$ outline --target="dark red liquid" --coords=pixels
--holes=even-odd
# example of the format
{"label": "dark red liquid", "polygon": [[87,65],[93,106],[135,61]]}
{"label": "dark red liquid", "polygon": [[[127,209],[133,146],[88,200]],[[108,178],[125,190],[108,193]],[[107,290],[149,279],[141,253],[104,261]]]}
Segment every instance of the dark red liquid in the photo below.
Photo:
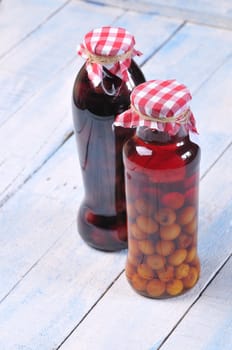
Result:
{"label": "dark red liquid", "polygon": [[199,277],[200,265],[197,253],[198,196],[200,149],[195,143],[191,142],[188,135],[182,131],[175,137],[145,128],[140,128],[135,136],[124,145],[124,160],[126,180],[126,192],[128,215],[128,243],[129,247],[126,268],[127,278],[134,289],[141,294],[153,298],[164,298],[179,295],[195,285]]}
{"label": "dark red liquid", "polygon": [[120,127],[113,128],[113,123],[115,116],[128,108],[130,103],[130,94],[133,88],[140,83],[144,82],[144,77],[137,65],[133,61],[129,70],[130,78],[130,82],[125,83],[117,77],[112,75],[105,69],[102,84],[95,88],[89,80],[84,65],[78,75],[74,85],[73,98],[73,114],[76,138],[85,191],[85,197],[79,210],[78,217],[78,230],[83,239],[90,245],[95,248],[108,251],[120,250],[127,247],[127,234],[125,200],[124,174],[122,158],[122,145],[134,134],[133,130]]}

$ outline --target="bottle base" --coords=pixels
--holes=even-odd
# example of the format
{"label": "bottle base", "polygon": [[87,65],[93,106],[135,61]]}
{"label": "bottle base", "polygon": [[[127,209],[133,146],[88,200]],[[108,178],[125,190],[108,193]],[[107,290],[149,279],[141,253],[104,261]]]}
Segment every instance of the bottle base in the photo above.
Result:
{"label": "bottle base", "polygon": [[111,252],[118,251],[128,248],[127,238],[126,215],[125,213],[119,214],[121,215],[110,217],[106,217],[100,216],[93,214],[87,207],[81,207],[78,213],[77,222],[77,228],[80,235],[85,242],[90,246],[95,249],[107,252]]}
{"label": "bottle base", "polygon": [[148,279],[143,278],[138,272],[139,267],[135,267],[127,263],[126,266],[126,275],[128,282],[131,286],[134,291],[140,295],[153,299],[167,299],[180,296],[184,294],[194,287],[197,283],[199,279],[200,275],[200,267],[199,258],[197,258],[197,263],[191,266],[188,274],[185,278],[179,279],[175,277],[166,281],[161,280],[156,276],[152,278]]}

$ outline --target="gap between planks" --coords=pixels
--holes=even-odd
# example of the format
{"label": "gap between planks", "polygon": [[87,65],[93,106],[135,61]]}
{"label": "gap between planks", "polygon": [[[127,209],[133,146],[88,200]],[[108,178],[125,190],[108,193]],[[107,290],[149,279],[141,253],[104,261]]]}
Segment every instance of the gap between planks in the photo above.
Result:
{"label": "gap between planks", "polygon": [[[34,168],[33,172],[28,175],[21,184],[20,184],[5,196],[0,202],[0,208],[23,186],[33,177],[33,175],[37,173],[49,159],[51,159],[56,153],[74,133],[73,131],[68,131],[68,133],[59,145],[53,149],[51,154],[39,164]],[[171,41],[174,36],[186,25],[186,22],[182,22],[167,38],[165,41],[152,51],[152,53],[142,62],[140,66],[142,67],[170,41]],[[8,122],[8,120],[18,113],[22,109],[23,109],[28,102],[32,99],[39,95],[42,90],[52,82],[55,79],[53,75],[44,85],[33,94],[15,111],[0,125],[2,128],[4,124]],[[57,73],[57,74],[64,70],[76,60],[76,56],[74,56],[62,66]],[[23,172],[25,167],[15,176],[15,178],[8,185],[5,189],[4,192],[13,184],[16,179],[20,177]],[[51,15],[47,18],[51,18],[69,3],[72,0],[68,0],[65,5],[61,7]],[[124,16],[127,11],[116,17],[111,23],[117,22],[120,18]],[[37,27],[37,29],[46,23],[46,20],[42,24]],[[32,31],[27,37],[31,35],[35,31]]]}
{"label": "gap between planks", "polygon": [[[215,272],[210,278],[204,286],[200,292],[193,301],[188,307],[180,318],[175,325],[170,331],[167,335],[162,341],[159,346],[154,349],[158,350],[162,350],[163,345],[164,345],[185,318],[186,316],[189,312],[199,300],[204,293],[212,282],[217,276],[232,256],[232,252],[222,263]],[[124,268],[108,287],[105,291],[96,301],[88,311],[77,324],[64,339],[55,350],[59,350],[73,333],[74,333],[82,322],[87,318],[90,313],[97,305],[109,291],[115,283],[118,280],[125,270]],[[200,181],[208,174],[210,170],[222,157],[231,147],[232,149],[232,141],[218,157],[209,169],[208,168],[205,172],[201,177]],[[153,350],[153,348],[149,349]]]}
{"label": "gap between planks", "polygon": [[133,6],[134,11],[143,13],[156,14],[167,17],[172,18],[180,19],[197,24],[202,25],[225,29],[228,30],[232,30],[232,19],[219,14],[215,14],[205,13],[191,9],[183,8],[172,6],[157,4],[147,1],[136,2],[121,0],[116,1],[114,0],[99,0],[101,1],[93,0],[86,0],[86,2],[97,4],[101,4],[107,6],[111,6],[117,8],[121,8],[127,10],[131,10]]}
{"label": "gap between planks", "polygon": [[[232,256],[231,251],[226,255],[224,257],[211,272],[210,275],[206,274],[210,277],[205,279],[206,275],[204,277],[205,281],[202,285],[201,288],[198,293],[194,296],[194,298],[190,304],[186,309],[173,326],[168,333],[163,339],[161,344],[160,343],[158,347],[153,347],[149,349],[162,349],[161,345],[163,345],[164,345],[165,341],[169,338],[177,327],[184,319],[187,314],[196,303],[215,278],[220,272]],[[229,159],[230,151],[232,150],[232,146],[231,148],[227,150],[227,154],[224,162]],[[76,344],[74,343],[79,340],[80,340],[78,337],[74,338],[72,342],[71,340],[71,345]],[[217,168],[216,173],[220,171],[220,166],[217,166]],[[85,324],[84,327],[86,329],[88,329],[89,324],[87,321],[87,327]],[[111,293],[111,289],[109,287],[107,293]],[[98,303],[96,303],[94,307],[99,307]],[[109,294],[108,301],[112,295],[113,294]],[[99,314],[98,312],[95,312],[95,317]],[[82,338],[80,335],[80,337],[83,341],[83,331],[82,333]],[[227,170],[227,176],[229,173],[228,168]],[[101,311],[104,311],[104,307],[103,307]],[[94,320],[94,316],[90,322]],[[227,219],[229,216],[227,212],[227,214]],[[69,341],[68,343],[68,347],[70,345]],[[212,211],[213,209],[214,208],[209,209]],[[56,350],[60,348],[60,346],[56,349]],[[111,288],[114,286],[112,284]],[[107,305],[107,302],[104,304]],[[229,196],[227,196],[228,198],[229,200]],[[71,346],[71,350],[73,347]],[[226,233],[229,234],[229,232]],[[65,348],[66,350],[66,345]]]}
{"label": "gap between planks", "polygon": [[230,142],[225,148],[218,156],[205,172],[204,172],[200,178],[201,180],[204,179],[204,178],[210,171],[215,165],[223,156],[229,149],[232,145],[232,142]]}
{"label": "gap between planks", "polygon": [[189,312],[199,300],[209,286],[212,282],[217,276],[226,264],[230,259],[232,256],[232,252],[224,261],[218,269],[205,285],[199,294],[189,307],[186,310],[183,314],[183,315],[172,329],[167,335],[161,343],[156,349],[157,350],[162,350],[162,348],[170,337],[171,337],[174,332],[185,318],[186,316]]}
{"label": "gap between planks", "polygon": [[[160,46],[153,51],[150,55],[143,63],[143,65],[151,58],[161,49],[173,38],[175,34],[179,32],[184,26],[186,22],[184,22],[178,27],[176,29]],[[30,178],[38,169],[40,169],[44,162],[42,162],[36,167],[35,168],[33,172],[26,178],[26,180]],[[36,96],[39,91],[41,90],[39,90],[26,101],[24,105],[20,106],[18,110],[15,112],[13,112],[12,116],[28,102],[29,102],[32,97]],[[217,70],[225,63],[223,62],[222,64],[217,67],[216,68],[207,78],[206,81],[210,79],[210,78],[215,72]],[[60,71],[65,67],[71,63],[75,58],[74,57],[70,60],[71,61],[66,63],[64,67],[63,67],[58,71]],[[5,203],[11,196],[11,194],[8,194],[2,203]],[[54,148],[52,152],[52,154],[53,154],[58,150],[60,146],[58,146],[58,148]],[[12,191],[12,195],[16,192],[19,187],[17,187]],[[21,170],[21,171],[17,176],[16,178],[20,177],[20,173],[21,174],[23,170]],[[51,78],[47,83],[48,83],[55,78]],[[122,14],[118,16],[118,18],[122,16],[123,16],[123,12]],[[113,22],[117,21],[117,16],[116,18]],[[66,4],[70,2],[71,1],[67,1]],[[18,185],[21,187],[22,183]],[[8,187],[12,185],[10,184],[9,183]],[[204,81],[202,84],[205,83]],[[58,12],[58,11],[59,10],[55,11]],[[52,16],[53,15],[49,16],[52,17]],[[65,6],[64,4],[63,7]]]}
{"label": "gap between planks", "polygon": [[59,345],[55,350],[59,350],[62,346],[67,340],[75,331],[82,322],[87,318],[90,313],[103,298],[105,296],[115,283],[118,280],[125,270],[124,268],[114,279],[100,296],[96,301],[90,308],[77,324],[69,333]]}
{"label": "gap between planks", "polygon": [[39,263],[52,249],[58,242],[60,240],[63,238],[64,232],[70,228],[73,224],[73,221],[65,230],[65,231],[61,233],[61,234],[44,252],[31,266],[21,277],[4,296],[0,300],[0,304],[3,303],[6,298],[17,288],[24,279]]}
{"label": "gap between planks", "polygon": [[32,35],[43,25],[49,20],[62,10],[62,9],[69,4],[72,0],[68,0],[51,13],[42,21],[36,27],[32,29],[26,34],[23,36],[14,44],[2,54],[0,56],[0,61],[8,55],[9,55],[11,51],[18,47],[22,42]]}

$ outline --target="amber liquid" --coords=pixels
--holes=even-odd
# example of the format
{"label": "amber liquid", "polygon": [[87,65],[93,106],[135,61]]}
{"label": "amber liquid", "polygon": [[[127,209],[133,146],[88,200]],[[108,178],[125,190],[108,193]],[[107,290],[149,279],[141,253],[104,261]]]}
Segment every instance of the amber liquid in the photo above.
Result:
{"label": "amber liquid", "polygon": [[125,142],[134,134],[133,130],[120,127],[113,128],[113,123],[115,116],[128,108],[130,103],[129,97],[131,92],[135,85],[144,82],[144,77],[137,65],[133,61],[129,70],[130,80],[127,84],[117,77],[104,70],[104,75],[102,83],[95,89],[89,80],[84,66],[78,75],[74,85],[73,98],[73,114],[76,138],[85,191],[85,196],[78,213],[78,230],[83,239],[91,246],[95,248],[107,251],[113,251],[122,249],[127,247],[127,230],[125,196],[124,174],[122,156],[122,148]]}
{"label": "amber liquid", "polygon": [[199,277],[200,265],[197,253],[198,200],[199,167],[200,151],[199,146],[189,140],[189,136],[182,130],[177,136],[173,137],[163,133],[141,127],[136,135],[124,145],[124,158],[126,181],[126,191],[128,215],[128,255],[126,267],[126,274],[129,282],[136,291],[145,296],[153,298],[161,298],[172,297],[183,293],[195,285]]}

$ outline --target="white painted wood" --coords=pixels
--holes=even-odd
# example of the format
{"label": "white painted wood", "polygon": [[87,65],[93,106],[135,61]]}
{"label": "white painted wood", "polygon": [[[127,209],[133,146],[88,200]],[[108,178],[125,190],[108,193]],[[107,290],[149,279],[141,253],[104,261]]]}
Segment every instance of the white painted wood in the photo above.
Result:
{"label": "white painted wood", "polygon": [[45,89],[36,96],[12,118],[9,119],[0,129],[0,165],[0,202],[2,202],[18,188],[40,165],[57,150],[73,128],[71,109],[71,101],[72,87],[78,66],[82,64],[82,60],[77,60],[60,72],[59,76],[48,84]]}
{"label": "white painted wood", "polygon": [[[72,130],[72,120],[70,108],[71,91],[73,82],[76,72],[82,64],[82,60],[76,60],[73,64],[65,69],[50,83],[23,108],[17,112],[15,116],[7,121],[0,130],[0,149],[5,151],[0,155],[1,180],[0,183],[0,201],[4,201],[9,195],[13,193],[22,182],[51,155],[54,151]],[[141,64],[160,46],[177,27],[179,23],[167,21],[158,17],[145,15],[140,15],[132,12],[125,15],[115,22],[116,25],[126,26],[130,31],[134,33],[137,40],[137,45],[144,53],[140,60]],[[163,59],[163,51],[166,51],[165,47],[155,56],[155,60],[159,59],[164,62],[158,66],[154,63],[147,63],[144,68],[147,78],[151,78],[155,77],[154,70],[165,69],[165,74],[161,75],[168,77],[169,66],[167,54],[165,54],[166,58],[166,63]],[[182,72],[183,77],[189,77],[189,85],[202,83],[200,73],[196,82],[196,74],[188,76],[188,66],[192,70],[191,63],[195,64],[194,56],[191,61],[180,62],[177,60],[174,64],[172,70]],[[194,41],[197,46],[201,32],[198,27],[192,26],[187,31],[188,40],[179,48],[180,52],[189,50],[189,43]],[[219,62],[218,57],[214,55],[215,61],[212,59],[210,65],[208,65],[204,54],[203,57],[199,57],[198,66],[202,66],[206,68],[210,74],[209,66],[213,70]],[[156,40],[150,36],[146,36],[146,40],[143,40],[144,34],[137,25],[136,24],[140,22],[145,32],[153,25]],[[226,42],[231,37],[225,37],[224,41],[225,51],[221,50],[220,56],[221,59],[227,55],[227,49]],[[213,48],[215,41],[213,32],[209,31],[209,40]],[[176,47],[175,36],[167,46]],[[223,142],[218,144],[224,147],[226,140],[222,134]],[[224,80],[228,87],[230,86],[230,78]],[[211,161],[211,157],[206,157],[209,163]],[[218,41],[218,30],[215,37]],[[176,56],[171,51],[170,56]],[[184,28],[185,34],[186,36],[186,28]],[[203,100],[200,96],[199,101]],[[181,71],[178,69],[181,65]],[[191,54],[187,57],[191,58]]]}
{"label": "white painted wood", "polygon": [[200,299],[191,309],[178,326],[173,334],[168,339],[161,348],[163,350],[183,349],[196,350],[216,350],[221,349],[226,350],[230,350],[232,346],[232,300],[231,296],[232,284],[232,259],[231,257],[219,274],[206,290]]}
{"label": "white painted wood", "polygon": [[209,79],[218,67],[219,68],[232,53],[232,32],[224,30],[190,24],[186,24],[172,39],[169,43],[162,48],[162,50],[144,65],[144,69],[145,75],[151,79],[172,79],[174,78],[188,86],[193,94],[197,91],[204,81]]}
{"label": "white painted wood", "polygon": [[75,56],[76,48],[77,44],[82,40],[85,33],[91,29],[105,24],[105,22],[110,23],[122,13],[120,9],[112,11],[112,9],[108,7],[97,6],[89,3],[85,3],[81,1],[75,0],[66,6],[48,21],[40,27],[17,47],[1,60],[0,71],[0,89],[1,93],[0,116],[0,125],[16,112],[20,108],[34,95],[45,86],[48,81],[56,77],[60,69],[69,63]]}
{"label": "white painted wood", "polygon": [[45,349],[53,349],[60,344],[87,312],[122,270],[125,262],[125,251],[120,253],[103,253],[90,248],[81,240],[76,229],[76,211],[83,194],[83,190],[79,167],[77,165],[74,138],[71,138],[62,148],[20,191],[10,200],[5,204],[0,213],[0,261],[0,299],[4,299],[0,304],[0,350],[7,350],[25,348],[36,350]]}
{"label": "white painted wood", "polygon": [[149,13],[157,13],[164,16],[170,17],[174,17],[202,24],[206,24],[212,26],[216,26],[232,30],[232,5],[230,0],[216,1],[218,0],[198,0],[196,1],[192,0],[188,1],[180,0],[166,0],[162,1],[150,0],[146,0],[134,2],[133,0],[105,0],[103,1],[99,0],[97,2],[115,6],[120,7],[126,9],[133,9],[137,11]]}
{"label": "white painted wood", "polygon": [[9,292],[14,285],[18,283],[33,265],[54,243],[76,220],[77,209],[83,194],[83,189],[79,166],[77,161],[74,137],[49,161],[40,171],[18,191],[16,195],[3,206],[0,211],[0,258],[1,262],[0,267],[0,301]]}
{"label": "white painted wood", "polygon": [[200,144],[202,150],[201,167],[201,172],[202,176],[213,163],[213,162],[224,150],[231,142],[232,119],[230,117],[232,113],[231,93],[232,89],[232,58],[230,58],[212,75],[211,79],[205,82],[197,91],[194,95],[191,103],[191,107],[195,115],[200,135],[192,138]]}
{"label": "white painted wood", "polygon": [[114,25],[123,27],[130,31],[134,36],[136,40],[136,46],[135,46],[138,50],[142,51],[143,55],[135,58],[136,62],[141,65],[158,51],[162,45],[172,37],[178,29],[182,26],[184,22],[180,20],[173,18],[171,19],[156,15],[137,12],[132,11],[128,11],[122,16],[118,18]]}
{"label": "white painted wood", "polygon": [[[122,269],[125,261],[125,252],[108,254],[104,254],[87,246],[76,233],[76,225],[72,225],[71,227],[67,227],[62,236],[40,261],[36,263],[24,279],[11,293],[0,307],[0,346],[1,350],[20,350],[18,349],[48,350],[55,349],[64,339],[101,296]],[[50,230],[47,230],[47,235],[51,234]],[[38,229],[43,230],[42,225]]]}
{"label": "white painted wood", "polygon": [[[0,210],[0,350],[49,350],[57,348],[86,315],[86,318],[60,349],[67,350],[156,349],[174,328],[224,262],[231,254],[231,214],[232,208],[231,147],[213,164],[230,143],[230,116],[231,60],[225,60],[231,53],[231,36],[229,32],[188,25],[175,36],[156,56],[161,55],[160,61],[168,72],[168,57],[175,57],[175,64],[184,70],[178,77],[186,77],[194,94],[193,107],[197,117],[203,112],[206,117],[200,117],[199,123],[205,171],[212,167],[203,179],[201,187],[199,249],[202,262],[202,276],[196,287],[185,296],[171,300],[157,301],[146,299],[134,293],[126,281],[124,274],[115,282],[125,263],[125,253],[107,254],[94,251],[84,244],[76,232],[76,212],[83,194],[83,187],[78,164],[74,136],[53,154],[72,127],[69,97],[76,67],[82,61],[76,61],[68,65],[72,58],[71,49],[73,38],[68,38],[63,53],[58,53],[55,59],[46,53],[58,52],[57,37],[66,39],[74,25],[68,24],[62,31],[60,19],[74,20],[80,1],[76,0],[51,19],[35,35],[31,44],[26,39],[13,53],[16,70],[8,68],[10,58],[6,56],[1,74],[4,88],[11,85],[8,99],[4,100],[6,111],[10,110],[12,100],[20,107],[22,102],[27,104],[10,119],[6,120],[0,134],[0,183],[6,195],[18,186],[52,155],[42,167]],[[121,10],[99,8],[94,5],[84,4],[81,11],[91,7],[97,21],[103,21],[102,12],[109,13],[114,23],[127,23],[138,38],[137,42],[146,45],[145,57],[149,57],[150,53],[146,48],[153,36],[153,31],[143,40],[143,29],[152,26],[152,17],[157,25],[157,31],[163,38],[158,38],[149,46],[154,50],[179,26],[179,21],[169,21],[156,16],[138,15],[132,12],[116,19]],[[223,306],[230,295],[231,283],[225,289],[218,289],[218,278],[199,300],[189,313],[194,325],[197,319],[212,303],[213,298],[217,299],[215,309],[209,316],[213,316],[221,310],[220,318],[212,325],[218,334],[214,339],[211,330],[207,330],[209,344],[223,345],[221,334],[231,343],[231,319]],[[35,47],[35,43],[45,42],[48,34],[48,46],[44,52]],[[202,38],[208,43],[205,47],[206,53],[201,52],[199,43]],[[220,284],[226,285],[223,269],[218,276]],[[82,19],[87,27],[95,22],[89,22],[86,14]],[[184,55],[190,58],[191,46],[196,58],[189,61]],[[40,64],[41,55],[41,76],[34,68]],[[220,125],[217,130],[215,123],[220,112]],[[147,65],[149,71],[153,73],[152,65]],[[181,324],[185,332],[185,318]],[[207,317],[202,326],[207,328]],[[94,307],[101,295],[103,299]],[[32,86],[34,76],[38,81]],[[187,69],[190,61],[191,70]]]}
{"label": "white painted wood", "polygon": [[[36,350],[56,348],[80,321],[101,295],[122,270],[125,262],[125,252],[113,254],[101,253],[87,247],[80,239],[76,232],[75,217],[76,207],[80,201],[83,192],[79,173],[73,171],[75,165],[74,138],[72,138],[60,150],[15,196],[4,205],[0,215],[1,238],[0,255],[1,297],[17,283],[17,285],[3,301],[0,306],[0,341],[1,349],[6,350],[25,348]],[[188,308],[199,295],[206,284],[231,252],[232,239],[230,230],[232,205],[231,198],[232,182],[230,164],[232,149],[230,149],[204,178],[201,185],[200,230],[199,249],[202,262],[202,276],[196,287],[184,296],[172,300],[156,301],[144,298],[134,293],[126,281],[124,275],[120,278],[81,324],[77,330],[61,348],[66,350],[79,349],[128,349],[128,345],[136,349],[156,349]],[[222,180],[228,191],[224,192],[214,183]]]}
{"label": "white painted wood", "polygon": [[45,1],[29,0],[1,0],[0,5],[0,58],[4,56],[8,52],[15,46],[28,36],[33,31],[56,12],[60,10],[68,1],[66,0],[49,0]]}
{"label": "white painted wood", "polygon": [[[156,350],[173,329],[194,302],[222,264],[231,254],[232,239],[231,235],[232,185],[231,168],[230,164],[232,153],[232,146],[211,170],[203,180],[201,186],[199,245],[199,252],[202,263],[202,271],[200,280],[193,289],[181,297],[162,301],[147,299],[136,294],[127,283],[124,274],[119,278],[108,292],[79,326],[61,348],[63,350],[72,350],[79,348],[83,350],[124,349],[132,348],[134,350],[149,349]],[[220,186],[215,186],[219,181],[228,191],[222,191]]]}
{"label": "white painted wood", "polygon": [[[0,129],[0,149],[5,151],[0,153],[0,203],[13,193],[25,180],[29,176],[57,149],[72,129],[71,101],[72,87],[75,77],[83,62],[82,58],[76,58],[73,62],[65,68],[35,96],[11,118],[6,121]],[[150,57],[155,50],[176,30],[181,23],[178,21],[167,20],[156,16],[141,15],[133,12],[129,12],[114,21],[114,25],[119,26],[124,26],[134,34],[137,40],[137,47],[145,53],[138,62],[142,62]],[[154,40],[152,33],[148,30],[154,20],[157,25],[157,35]],[[145,31],[149,33],[143,41],[143,34],[136,23],[141,23]],[[8,104],[5,100],[5,105],[8,111],[11,107],[11,99],[8,97]],[[78,32],[77,37],[79,41],[83,40]],[[72,56],[72,49],[67,55]],[[9,83],[7,74],[5,81]]]}

